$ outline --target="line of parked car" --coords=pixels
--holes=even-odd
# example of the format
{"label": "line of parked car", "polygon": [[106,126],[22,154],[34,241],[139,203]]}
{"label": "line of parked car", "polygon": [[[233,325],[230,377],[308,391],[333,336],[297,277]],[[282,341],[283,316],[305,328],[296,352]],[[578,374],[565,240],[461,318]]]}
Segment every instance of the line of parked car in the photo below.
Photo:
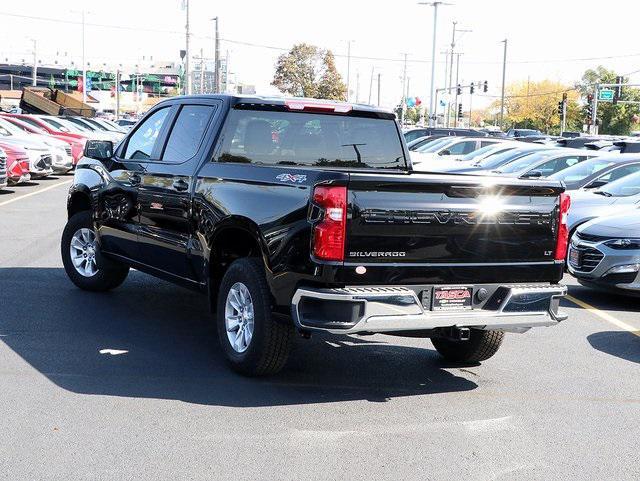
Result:
{"label": "line of parked car", "polygon": [[507,134],[469,129],[457,129],[419,128],[404,132],[414,169],[427,172],[449,172],[467,175],[502,176],[525,179],[553,179],[563,182],[572,199],[568,215],[568,224],[571,239],[567,257],[568,271],[584,285],[626,294],[640,294],[640,142],[633,138],[602,136],[562,138],[543,135],[536,131],[511,131]]}
{"label": "line of parked car", "polygon": [[117,124],[106,119],[68,116],[59,116],[12,114],[1,112],[0,117],[0,188],[46,177],[52,174],[63,174],[72,170],[83,155],[84,146],[87,140],[110,140],[117,144],[126,134],[126,130]]}

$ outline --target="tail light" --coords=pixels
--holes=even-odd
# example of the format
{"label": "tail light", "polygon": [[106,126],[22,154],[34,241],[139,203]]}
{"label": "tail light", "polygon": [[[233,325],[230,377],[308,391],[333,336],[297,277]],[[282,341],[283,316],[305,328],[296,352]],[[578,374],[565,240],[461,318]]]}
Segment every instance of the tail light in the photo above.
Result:
{"label": "tail light", "polygon": [[555,253],[555,260],[565,261],[569,239],[569,234],[567,220],[569,208],[571,203],[569,194],[561,192],[559,202],[559,209],[558,228]]}
{"label": "tail light", "polygon": [[19,161],[19,165],[22,170],[22,174],[27,173],[30,171],[30,163],[28,159],[26,160],[21,160]]}
{"label": "tail light", "polygon": [[313,253],[315,257],[322,260],[339,261],[344,261],[344,251],[346,224],[347,188],[343,186],[319,186],[314,189],[313,198],[313,202],[322,209],[321,220],[313,227]]}

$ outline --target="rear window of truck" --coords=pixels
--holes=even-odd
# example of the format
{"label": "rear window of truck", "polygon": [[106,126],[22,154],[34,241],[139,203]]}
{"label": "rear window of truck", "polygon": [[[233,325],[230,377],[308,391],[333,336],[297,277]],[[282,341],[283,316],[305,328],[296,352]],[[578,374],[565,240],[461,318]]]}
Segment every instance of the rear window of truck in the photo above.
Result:
{"label": "rear window of truck", "polygon": [[234,109],[229,114],[218,161],[225,162],[281,166],[306,166],[336,168],[394,169],[406,170],[407,166],[398,129],[394,120],[377,118],[326,114]]}

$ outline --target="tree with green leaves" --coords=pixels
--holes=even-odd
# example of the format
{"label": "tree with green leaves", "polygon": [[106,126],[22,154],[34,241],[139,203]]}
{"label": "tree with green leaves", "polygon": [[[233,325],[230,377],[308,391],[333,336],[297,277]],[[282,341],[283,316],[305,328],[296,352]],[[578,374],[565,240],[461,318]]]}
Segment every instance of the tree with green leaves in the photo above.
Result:
{"label": "tree with green leaves", "polygon": [[[632,130],[637,129],[639,125],[633,121],[640,113],[640,109],[638,105],[598,101],[597,119],[599,120],[599,133],[605,134],[622,135],[628,134]],[[580,82],[577,87],[581,94],[585,105],[581,116],[586,119],[586,111],[587,95],[595,93],[595,84],[616,83],[617,73],[602,66],[593,69],[589,69],[584,73]],[[640,90],[636,88],[626,87],[622,89],[620,100],[629,101],[640,101]]]}
{"label": "tree with green leaves", "polygon": [[303,97],[311,97],[336,100],[346,100],[346,86],[337,70],[333,53],[328,50],[324,50],[312,45],[301,43],[293,46],[289,52],[280,56],[277,61],[275,73],[272,84],[282,92],[288,95]]}
{"label": "tree with green leaves", "polygon": [[318,92],[318,98],[324,99],[337,100],[341,101],[346,100],[347,87],[338,71],[335,64],[335,58],[333,54],[330,50],[324,51],[323,64],[323,71],[319,79]]}

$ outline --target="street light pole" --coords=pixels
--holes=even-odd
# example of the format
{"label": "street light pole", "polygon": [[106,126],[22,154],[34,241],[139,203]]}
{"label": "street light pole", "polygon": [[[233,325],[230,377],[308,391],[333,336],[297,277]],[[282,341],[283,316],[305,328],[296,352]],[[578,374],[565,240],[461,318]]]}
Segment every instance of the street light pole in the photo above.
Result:
{"label": "street light pole", "polygon": [[37,41],[34,39],[32,39],[33,45],[33,59],[32,80],[32,86],[36,87],[37,85]]}
{"label": "street light pole", "polygon": [[506,69],[507,47],[508,41],[509,40],[505,39],[501,42],[504,43],[503,62],[502,78],[501,95],[500,121],[500,128],[503,128],[504,114],[505,87],[506,73]]}
{"label": "street light pole", "polygon": [[214,21],[215,29],[215,38],[214,49],[215,53],[214,58],[214,66],[215,64],[214,73],[214,93],[220,93],[220,63],[219,40],[219,20],[218,15],[210,20]]}
{"label": "street light pole", "polygon": [[428,5],[434,7],[433,24],[432,52],[431,57],[431,75],[430,90],[429,113],[429,126],[433,127],[435,119],[434,113],[435,95],[435,59],[436,51],[437,29],[437,19],[438,7],[441,5],[451,5],[440,1],[436,1],[432,2],[419,2],[420,5]]}
{"label": "street light pole", "polygon": [[400,122],[401,126],[404,126],[405,114],[406,103],[407,87],[407,55],[408,54],[404,53],[404,63],[402,81],[402,97],[401,101]]}
{"label": "street light pole", "polygon": [[190,95],[192,90],[191,89],[192,82],[190,68],[190,17],[189,12],[190,2],[189,0],[185,0],[186,19],[186,23],[185,27],[186,31],[185,60],[185,94]]}
{"label": "street light pole", "polygon": [[351,101],[350,100],[350,74],[351,52],[351,44],[352,40],[347,40],[347,76],[346,80],[347,88],[347,102]]}

